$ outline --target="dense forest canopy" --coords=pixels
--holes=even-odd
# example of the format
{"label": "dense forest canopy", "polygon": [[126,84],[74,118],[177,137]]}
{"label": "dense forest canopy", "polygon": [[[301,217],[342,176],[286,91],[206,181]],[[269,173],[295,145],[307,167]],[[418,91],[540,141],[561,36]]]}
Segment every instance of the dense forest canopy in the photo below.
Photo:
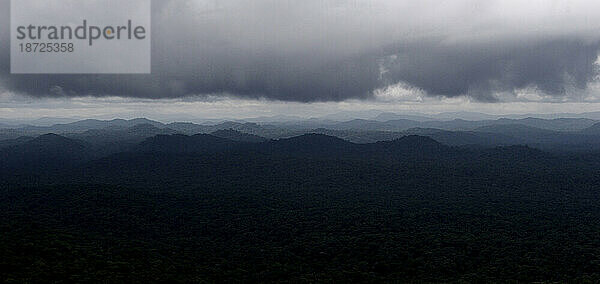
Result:
{"label": "dense forest canopy", "polygon": [[[187,134],[158,125],[145,123],[115,128],[84,128],[68,133],[35,135],[3,140],[0,150],[0,278],[7,283],[40,282],[186,282],[343,282],[451,282],[562,281],[593,282],[600,281],[600,154],[591,147],[576,151],[545,151],[532,146],[479,144],[447,145],[413,129],[380,142],[357,143],[316,132],[278,139],[264,138],[252,131],[242,132],[231,128]],[[365,137],[389,132],[352,130]],[[549,131],[554,135],[583,135],[577,134]]]}

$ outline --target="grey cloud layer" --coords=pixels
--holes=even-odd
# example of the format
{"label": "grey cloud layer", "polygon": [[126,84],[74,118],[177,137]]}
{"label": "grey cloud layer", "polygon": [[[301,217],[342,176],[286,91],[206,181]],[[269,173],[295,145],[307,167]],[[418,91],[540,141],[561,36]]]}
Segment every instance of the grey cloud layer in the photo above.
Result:
{"label": "grey cloud layer", "polygon": [[[511,92],[519,88],[535,86],[549,95],[562,96],[566,87],[584,88],[596,75],[595,63],[600,45],[600,5],[592,1],[520,1],[504,0],[480,1],[458,0],[454,1],[314,0],[301,1],[281,0],[233,0],[221,1],[162,0],[153,2],[153,75],[8,75],[8,52],[0,54],[2,86],[10,90],[40,96],[110,95],[155,98],[177,97],[195,94],[229,93],[245,97],[265,97],[271,99],[297,101],[338,101],[350,98],[368,98],[373,90],[400,82],[422,89],[429,94],[448,97],[467,95],[482,101],[495,101],[495,92]],[[0,0],[1,27],[8,27],[8,0]],[[0,28],[0,48],[7,51],[8,29]]]}
{"label": "grey cloud layer", "polygon": [[385,63],[388,69],[385,78],[391,83],[399,80],[420,88],[430,94],[451,97],[464,94],[482,101],[495,101],[494,93],[507,92],[532,86],[549,95],[560,96],[566,94],[567,88],[586,89],[588,83],[594,79],[596,74],[595,64],[600,46],[598,42],[591,43],[569,38],[560,38],[535,42],[519,43],[504,43],[484,45],[474,45],[451,48],[442,48],[433,44],[409,47],[402,53],[386,58]]}

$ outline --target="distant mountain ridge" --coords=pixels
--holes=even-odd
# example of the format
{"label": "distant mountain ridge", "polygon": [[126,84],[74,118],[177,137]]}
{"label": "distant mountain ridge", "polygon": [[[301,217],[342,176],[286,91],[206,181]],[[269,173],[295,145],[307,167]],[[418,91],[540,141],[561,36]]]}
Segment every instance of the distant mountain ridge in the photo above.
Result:
{"label": "distant mountain ridge", "polygon": [[599,121],[582,118],[563,118],[551,119],[529,118],[515,119],[501,118],[494,120],[467,120],[463,119],[441,120],[428,119],[424,117],[405,115],[396,115],[389,113],[383,113],[373,120],[365,119],[352,119],[344,121],[325,121],[312,119],[287,121],[280,125],[275,122],[267,123],[228,121],[216,124],[199,124],[187,122],[175,122],[167,124],[143,118],[127,120],[122,119],[106,120],[89,119],[63,124],[55,124],[51,126],[34,126],[12,127],[11,129],[25,132],[56,133],[82,132],[93,129],[107,129],[129,128],[142,124],[147,124],[159,128],[169,128],[187,134],[210,133],[221,130],[233,129],[241,132],[258,135],[254,132],[262,131],[266,128],[278,128],[301,129],[324,127],[330,129],[342,129],[400,131],[412,128],[436,128],[446,130],[473,130],[480,127],[494,125],[517,124],[544,129],[558,131],[579,131],[591,127]]}
{"label": "distant mountain ridge", "polygon": [[[282,123],[262,124],[246,122],[228,121],[216,124],[172,123],[167,124],[142,118],[129,120],[118,119],[105,121],[89,119],[65,124],[59,124],[47,127],[27,127],[15,129],[0,129],[0,148],[12,145],[22,137],[35,137],[48,133],[55,133],[90,144],[101,154],[118,152],[127,150],[146,139],[158,135],[182,134],[186,135],[207,134],[240,142],[264,142],[272,139],[276,140],[314,133],[338,137],[356,143],[370,143],[393,140],[408,135],[426,136],[450,146],[465,146],[476,145],[484,147],[506,146],[520,144],[526,144],[543,149],[556,150],[594,151],[600,148],[600,132],[598,122],[594,120],[577,118],[540,119],[531,117],[520,119],[506,119],[473,121],[458,119],[448,121],[399,119],[386,121],[359,119],[342,122],[314,120],[302,121],[290,121]],[[379,117],[399,118],[390,114],[384,114]]]}
{"label": "distant mountain ridge", "polygon": [[402,119],[383,121],[355,119],[350,121],[337,123],[326,127],[334,129],[341,129],[394,131],[402,131],[413,128],[435,128],[445,130],[457,130],[464,131],[475,130],[480,127],[498,125],[521,125],[549,130],[560,131],[579,131],[594,125],[598,121],[586,119],[559,119],[547,120],[531,118],[519,119],[507,119],[504,118],[496,120],[482,120],[474,121],[459,119],[444,121],[431,120],[427,121],[419,121]]}

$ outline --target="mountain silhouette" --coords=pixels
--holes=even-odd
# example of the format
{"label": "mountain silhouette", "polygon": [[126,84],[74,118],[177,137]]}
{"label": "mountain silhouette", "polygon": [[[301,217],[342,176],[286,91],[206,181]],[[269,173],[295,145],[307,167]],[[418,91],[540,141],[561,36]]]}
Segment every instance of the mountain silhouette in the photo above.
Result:
{"label": "mountain silhouette", "polygon": [[85,147],[81,142],[58,135],[54,134],[45,134],[19,145],[15,145],[0,149],[0,169],[57,169],[63,167],[67,167],[82,162],[90,156]]}

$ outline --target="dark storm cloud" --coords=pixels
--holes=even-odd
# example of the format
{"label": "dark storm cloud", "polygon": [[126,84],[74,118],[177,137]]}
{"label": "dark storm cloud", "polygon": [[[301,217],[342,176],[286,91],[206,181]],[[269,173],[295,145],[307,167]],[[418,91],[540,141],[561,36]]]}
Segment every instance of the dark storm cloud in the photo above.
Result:
{"label": "dark storm cloud", "polygon": [[567,87],[585,89],[588,83],[593,80],[596,74],[595,64],[600,46],[598,42],[590,43],[575,39],[564,38],[559,39],[528,43],[506,43],[452,47],[441,47],[435,44],[418,45],[404,49],[400,54],[388,57],[384,64],[388,71],[385,75],[387,82],[391,83],[399,81],[406,82],[425,91],[429,94],[450,97],[466,94],[482,101],[496,101],[494,94],[500,92],[510,92],[533,85],[546,94],[557,96],[564,95]]}
{"label": "dark storm cloud", "polygon": [[[351,98],[368,98],[375,89],[398,83],[404,83],[422,89],[430,95],[449,97],[467,95],[482,101],[494,101],[496,92],[508,92],[533,85],[549,95],[562,96],[566,87],[584,88],[595,76],[595,63],[600,45],[594,30],[597,20],[583,18],[599,5],[584,1],[563,1],[549,8],[513,1],[446,1],[441,4],[437,1],[335,1],[331,0],[283,1],[279,0],[229,1],[172,0],[153,2],[153,58],[151,75],[9,75],[8,29],[0,28],[0,48],[5,51],[0,56],[2,86],[10,91],[26,93],[33,96],[119,96],[153,98],[167,98],[216,93],[227,93],[243,97],[298,101],[339,101]],[[0,0],[1,26],[8,27],[8,0]]]}

